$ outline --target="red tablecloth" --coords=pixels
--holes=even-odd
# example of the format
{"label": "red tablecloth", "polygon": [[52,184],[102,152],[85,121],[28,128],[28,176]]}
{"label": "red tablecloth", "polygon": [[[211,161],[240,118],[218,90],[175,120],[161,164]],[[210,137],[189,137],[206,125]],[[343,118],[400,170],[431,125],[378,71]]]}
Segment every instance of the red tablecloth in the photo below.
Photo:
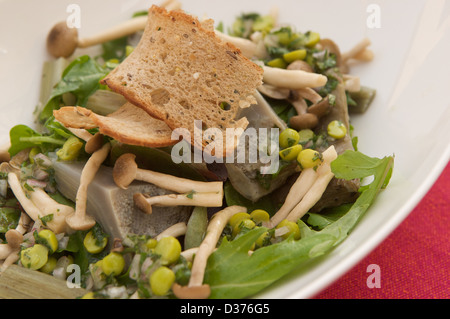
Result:
{"label": "red tablecloth", "polygon": [[[315,299],[450,299],[450,293],[450,162],[439,178],[427,194],[410,214],[380,245],[358,264],[342,277],[316,296]],[[379,282],[380,288],[375,287],[369,288],[368,282],[373,285]],[[367,268],[371,264],[379,265],[378,269]]]}

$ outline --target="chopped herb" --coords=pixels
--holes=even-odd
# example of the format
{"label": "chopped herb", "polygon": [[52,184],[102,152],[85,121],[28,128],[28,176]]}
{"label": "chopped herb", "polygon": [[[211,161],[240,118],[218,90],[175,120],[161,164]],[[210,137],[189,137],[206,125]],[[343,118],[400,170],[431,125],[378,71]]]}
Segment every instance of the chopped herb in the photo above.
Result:
{"label": "chopped herb", "polygon": [[41,221],[44,226],[48,226],[46,225],[53,220],[54,215],[53,214],[50,214],[46,215],[40,218]]}
{"label": "chopped herb", "polygon": [[186,193],[186,197],[190,199],[193,199],[194,195],[196,192],[193,190],[191,190],[187,195]]}
{"label": "chopped herb", "polygon": [[321,88],[318,93],[323,97],[327,96],[328,95],[334,90],[335,90],[338,84],[339,84],[339,80],[336,78],[332,76],[328,76],[328,80],[324,87]]}
{"label": "chopped herb", "polygon": [[24,183],[23,187],[28,191],[34,192],[34,188],[27,183]]}

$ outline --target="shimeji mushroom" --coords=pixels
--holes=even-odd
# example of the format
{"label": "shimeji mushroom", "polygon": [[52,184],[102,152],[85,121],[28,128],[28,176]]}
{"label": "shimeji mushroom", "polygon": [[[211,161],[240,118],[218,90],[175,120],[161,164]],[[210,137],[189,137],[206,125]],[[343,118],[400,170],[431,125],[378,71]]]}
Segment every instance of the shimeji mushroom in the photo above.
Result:
{"label": "shimeji mushroom", "polygon": [[263,223],[267,228],[272,228],[279,224],[284,219],[295,222],[305,214],[310,208],[314,206],[321,197],[329,183],[334,176],[331,170],[330,163],[338,157],[334,146],[331,146],[322,153],[323,162],[317,168],[309,168],[303,169],[296,181],[291,188],[282,207],[273,215],[269,222]]}
{"label": "shimeji mushroom", "polygon": [[209,285],[203,283],[206,266],[208,258],[216,248],[216,246],[222,232],[230,218],[237,213],[242,212],[247,212],[246,207],[236,206],[230,206],[218,212],[214,215],[209,223],[205,237],[199,247],[194,259],[191,271],[191,276],[188,285],[184,286],[175,283],[172,288],[175,295],[176,296],[181,299],[204,299],[208,298],[211,292]]}
{"label": "shimeji mushroom", "polygon": [[290,70],[266,66],[263,66],[264,73],[263,76],[263,82],[269,84],[275,86],[275,87],[286,88],[294,90],[308,87],[313,88],[320,87],[324,86],[327,82],[327,77],[321,74],[308,72],[301,70]]}
{"label": "shimeji mushroom", "polygon": [[[47,37],[47,49],[52,56],[57,57],[68,57],[72,55],[76,48],[85,48],[96,45],[130,35],[144,29],[147,23],[147,16],[140,16],[124,22],[101,32],[93,36],[84,38],[78,38],[78,32],[76,28],[69,28],[66,21],[57,23],[50,31]],[[169,10],[179,9],[181,5],[177,0],[168,0],[160,6],[162,6]]]}
{"label": "shimeji mushroom", "polygon": [[274,99],[279,99],[281,100],[288,99],[290,95],[290,90],[288,89],[282,88],[278,88],[268,84],[263,83],[263,84],[258,87],[257,90],[264,95]]}
{"label": "shimeji mushroom", "polygon": [[[329,102],[329,97],[322,98],[319,94],[315,95],[305,89],[296,92],[305,92],[304,94],[300,93],[299,99],[291,102],[297,112],[297,115],[291,117],[289,123],[291,127],[297,130],[308,129],[313,129],[318,125],[320,117],[326,115],[329,111],[331,106]],[[308,107],[305,99],[307,99],[313,103],[312,105]],[[312,89],[309,90],[313,91]]]}
{"label": "shimeji mushroom", "polygon": [[343,63],[347,63],[349,60],[353,59],[361,61],[371,61],[373,58],[373,52],[367,49],[367,48],[371,43],[370,39],[366,38],[364,38],[351,49],[348,51],[342,54],[342,57]]}
{"label": "shimeji mushroom", "polygon": [[8,184],[24,210],[32,220],[36,221],[46,216],[52,215],[46,223],[47,227],[56,233],[59,233],[67,231],[66,217],[73,211],[72,207],[60,204],[50,197],[44,190],[37,188],[27,194],[23,188],[18,177],[15,173],[8,173]]}
{"label": "shimeji mushroom", "polygon": [[117,186],[125,190],[134,180],[142,181],[154,184],[162,188],[180,193],[188,193],[193,191],[198,192],[222,192],[223,188],[223,182],[207,182],[195,181],[166,174],[138,168],[136,161],[136,155],[131,153],[127,153],[120,156],[115,162],[113,172],[113,178]]}
{"label": "shimeji mushroom", "polygon": [[28,231],[30,218],[26,213],[21,213],[21,215],[17,227],[14,229],[9,229],[5,234],[6,244],[0,244],[0,260],[4,260],[0,268],[0,273],[4,271],[8,267],[14,263],[19,259],[20,246],[24,240],[23,235]]}
{"label": "shimeji mushroom", "polygon": [[29,198],[40,211],[43,216],[50,216],[49,220],[46,222],[47,226],[56,233],[61,233],[67,231],[66,217],[73,213],[74,211],[73,207],[67,205],[61,204],[57,202],[52,198],[41,188],[35,187],[34,190],[28,193]]}
{"label": "shimeji mushroom", "polygon": [[[308,87],[314,88],[324,86],[327,82],[327,77],[324,75],[302,70],[304,69],[284,69],[261,65],[264,71],[263,78],[264,83],[276,87],[288,89],[298,89]],[[216,30],[216,35],[222,39],[223,41],[231,43],[240,49],[244,56],[251,58],[255,56],[257,48],[257,44],[250,40],[229,36],[217,31]]]}
{"label": "shimeji mushroom", "polygon": [[134,201],[139,208],[149,214],[152,213],[152,205],[167,206],[193,206],[216,207],[221,207],[223,200],[223,182],[207,182],[195,181],[149,170],[139,169],[135,160],[136,156],[130,152],[122,155],[116,160],[113,171],[113,178],[117,186],[125,189],[135,180],[151,183],[161,188],[177,192],[178,194],[171,194],[151,197],[147,194],[136,193],[134,196]]}
{"label": "shimeji mushroom", "polygon": [[111,148],[111,143],[105,143],[101,148],[93,153],[87,161],[82,171],[80,179],[80,184],[77,192],[75,212],[72,213],[65,218],[67,223],[73,230],[87,230],[94,226],[97,221],[86,213],[87,194],[89,184],[91,183],[101,165],[108,156]]}
{"label": "shimeji mushroom", "polygon": [[5,234],[5,238],[7,242],[6,244],[0,244],[0,260],[4,260],[4,261],[0,269],[0,273],[4,271],[8,267],[19,259],[20,246],[24,239],[21,233],[14,229],[9,229]]}
{"label": "shimeji mushroom", "polygon": [[156,196],[151,196],[147,194],[138,193],[134,194],[133,198],[135,203],[137,207],[143,211],[148,214],[152,214],[152,205],[159,206],[192,206],[215,207],[221,207],[223,203],[223,192],[203,193],[199,193],[194,191],[189,193],[183,194],[172,194]]}

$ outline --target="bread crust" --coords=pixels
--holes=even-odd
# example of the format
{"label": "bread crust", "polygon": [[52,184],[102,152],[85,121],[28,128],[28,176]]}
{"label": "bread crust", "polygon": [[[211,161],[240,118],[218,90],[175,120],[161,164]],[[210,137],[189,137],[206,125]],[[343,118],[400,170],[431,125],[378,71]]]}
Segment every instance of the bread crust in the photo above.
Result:
{"label": "bread crust", "polygon": [[181,11],[169,11],[154,5],[149,9],[148,22],[140,42],[133,52],[115,69],[100,82],[123,96],[130,102],[141,108],[151,116],[165,122],[170,129],[185,128],[191,133],[191,145],[203,148],[215,141],[203,139],[201,145],[196,145],[194,139],[194,120],[201,120],[203,125],[201,129],[214,128],[221,130],[225,141],[225,129],[230,128],[246,128],[248,122],[245,118],[236,119],[240,107],[247,107],[254,103],[254,91],[262,83],[263,69],[245,57],[237,47],[218,38],[212,29],[210,20],[204,28],[198,19]]}

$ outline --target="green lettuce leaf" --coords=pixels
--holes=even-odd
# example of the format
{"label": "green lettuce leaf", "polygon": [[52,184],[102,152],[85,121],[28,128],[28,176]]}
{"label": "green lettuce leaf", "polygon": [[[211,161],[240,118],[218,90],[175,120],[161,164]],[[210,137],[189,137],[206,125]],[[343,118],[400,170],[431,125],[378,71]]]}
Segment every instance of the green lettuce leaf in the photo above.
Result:
{"label": "green lettuce leaf", "polygon": [[102,66],[93,59],[86,55],[78,57],[64,70],[61,80],[56,85],[52,91],[47,103],[39,116],[39,121],[44,122],[52,116],[54,110],[59,108],[62,103],[62,94],[71,92],[75,97],[77,106],[85,106],[89,97],[101,87],[99,81],[110,72],[110,69]]}
{"label": "green lettuce leaf", "polygon": [[28,126],[21,124],[15,126],[9,131],[11,145],[9,149],[10,156],[13,156],[22,150],[27,148],[38,147],[43,154],[61,147],[68,138],[74,135],[58,122],[56,122],[52,114],[47,120],[45,124],[46,132],[41,134]]}
{"label": "green lettuce leaf", "polygon": [[[345,239],[374,201],[380,190],[386,187],[392,174],[394,158],[389,156],[382,159],[369,157],[357,151],[347,151],[332,162],[331,166],[336,178],[351,179],[373,176],[373,181],[360,189],[361,194],[354,204],[345,206],[319,219],[319,215],[309,215],[306,223],[301,219],[297,220],[301,233],[301,239],[297,240],[290,238],[279,243],[257,249],[250,257],[248,251],[252,249],[254,243],[267,229],[263,227],[256,228],[230,242],[225,237],[221,244],[208,260],[204,283],[211,285],[211,298],[244,298],[253,295],[294,270],[304,265],[313,258],[325,254]],[[309,219],[314,225],[319,231],[314,230],[307,223]]]}
{"label": "green lettuce leaf", "polygon": [[225,299],[244,298],[252,295],[266,287],[290,272],[304,262],[323,254],[333,245],[335,238],[328,234],[318,235],[297,241],[290,237],[285,241],[258,249],[250,257],[248,252],[252,247],[254,242],[268,229],[261,227],[252,230],[230,242],[224,238],[219,248],[209,257],[204,282],[211,286],[211,299]]}
{"label": "green lettuce leaf", "polygon": [[6,233],[9,229],[13,229],[17,227],[21,212],[19,202],[14,198],[4,198],[0,196],[0,233]]}

